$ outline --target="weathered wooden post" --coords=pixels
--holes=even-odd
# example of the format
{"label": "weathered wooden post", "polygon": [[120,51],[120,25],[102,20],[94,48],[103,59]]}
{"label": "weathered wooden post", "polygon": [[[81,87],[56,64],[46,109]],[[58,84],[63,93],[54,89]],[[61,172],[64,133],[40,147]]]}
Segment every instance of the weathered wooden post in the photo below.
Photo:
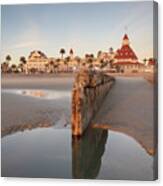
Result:
{"label": "weathered wooden post", "polygon": [[72,121],[71,119],[72,125],[72,135],[75,136],[81,136],[85,130],[88,126],[91,120],[94,116],[102,103],[103,100],[106,95],[110,89],[115,80],[114,78],[103,73],[91,71],[92,70],[81,70],[76,76],[72,92]]}

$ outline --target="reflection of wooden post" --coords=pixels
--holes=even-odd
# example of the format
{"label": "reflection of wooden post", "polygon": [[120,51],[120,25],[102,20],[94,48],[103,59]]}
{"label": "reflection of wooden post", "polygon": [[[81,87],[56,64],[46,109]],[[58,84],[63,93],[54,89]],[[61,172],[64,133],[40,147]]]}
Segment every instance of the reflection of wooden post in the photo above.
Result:
{"label": "reflection of wooden post", "polygon": [[102,103],[103,100],[106,95],[110,89],[112,84],[114,83],[114,78],[110,76],[103,74],[104,73],[99,73],[86,70],[83,70],[78,73],[75,80],[72,92],[72,135],[77,136],[81,136],[85,130],[88,126],[91,120],[94,116]]}
{"label": "reflection of wooden post", "polygon": [[96,178],[99,172],[101,164],[101,159],[105,149],[105,144],[107,140],[108,135],[108,131],[107,130],[99,129],[93,129],[89,128],[84,134],[82,137],[83,138],[73,137],[72,140],[72,172],[73,178],[82,179],[91,179]]}

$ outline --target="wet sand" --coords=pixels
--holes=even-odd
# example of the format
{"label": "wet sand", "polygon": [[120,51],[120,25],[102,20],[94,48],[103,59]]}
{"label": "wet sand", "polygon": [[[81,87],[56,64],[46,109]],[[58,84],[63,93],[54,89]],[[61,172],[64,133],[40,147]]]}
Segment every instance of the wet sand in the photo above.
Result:
{"label": "wet sand", "polygon": [[47,74],[30,75],[12,74],[8,74],[10,75],[2,75],[1,81],[1,85],[2,89],[24,89],[22,88],[29,89],[45,89],[62,90],[71,90],[73,81],[74,79],[74,74],[51,74],[45,75]]}
{"label": "wet sand", "polygon": [[[2,108],[1,112],[2,116],[2,136],[21,130],[29,129],[39,127],[47,127],[51,126],[62,127],[70,124],[71,104],[71,91],[73,83],[73,76],[41,76],[43,77],[38,76],[30,77],[15,75],[16,76],[10,75],[12,76],[8,76],[2,77],[2,89],[1,96]],[[13,94],[13,90],[27,90],[25,89],[31,90],[36,89],[34,90],[39,90],[43,91],[53,90],[55,94],[64,94],[60,98],[56,99],[44,99],[40,98],[40,99],[28,96],[19,95],[14,93]],[[7,90],[6,92],[3,90]]]}
{"label": "wet sand", "polygon": [[117,131],[122,132],[135,138],[146,150],[150,155],[154,154],[155,148],[154,150],[155,144],[155,132],[154,134],[155,129],[154,125],[156,125],[155,121],[154,112],[154,96],[153,85],[148,82],[144,79],[140,77],[116,77],[116,82],[114,86],[110,92],[107,96],[93,122],[93,126],[99,128],[99,127],[113,130]]}

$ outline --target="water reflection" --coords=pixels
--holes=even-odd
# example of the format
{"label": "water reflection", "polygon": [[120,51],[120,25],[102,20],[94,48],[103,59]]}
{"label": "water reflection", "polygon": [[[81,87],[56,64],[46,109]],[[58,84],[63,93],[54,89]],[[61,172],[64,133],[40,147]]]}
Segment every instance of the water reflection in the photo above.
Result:
{"label": "water reflection", "polygon": [[108,131],[107,130],[99,129],[93,129],[89,128],[85,133],[83,137],[81,138],[77,138],[77,137],[72,139],[72,172],[73,178],[82,179],[91,179],[96,178],[99,172],[101,165],[101,159],[103,155],[105,150],[105,146],[107,139],[108,135]]}
{"label": "water reflection", "polygon": [[144,148],[149,155],[154,156],[156,154],[157,150],[157,148],[155,144],[154,146],[156,138],[153,139],[150,135],[151,140],[150,138],[150,140],[146,138],[145,133],[144,136],[143,134],[141,138],[137,137],[138,135],[134,132],[135,133],[131,133],[131,128],[124,128],[120,126],[116,127],[114,125],[104,124],[93,124],[92,127],[95,128],[107,130],[115,131],[120,133],[125,134],[132,137],[133,138],[143,147],[141,148]]}
{"label": "water reflection", "polygon": [[52,127],[56,129],[63,128],[70,128],[70,124],[69,123],[66,119],[64,115],[62,115],[60,119],[55,122],[55,124],[47,123],[49,122],[41,123],[34,123],[20,124],[14,125],[7,127],[1,129],[1,137],[2,137],[13,134],[14,133],[19,132],[23,132],[27,130],[32,130],[38,128],[47,128]]}
{"label": "water reflection", "polygon": [[66,98],[70,99],[71,95],[71,91],[65,91],[67,90],[62,91],[56,90],[38,89],[39,90],[35,89],[2,89],[2,93],[18,94],[19,95],[32,97],[36,98],[45,99],[50,99],[48,100],[55,99],[61,99]]}
{"label": "water reflection", "polygon": [[47,95],[44,91],[40,90],[33,90],[35,91],[29,90],[23,90],[22,93],[23,95],[37,97],[46,97]]}
{"label": "water reflection", "polygon": [[50,127],[48,128],[43,128],[21,132],[6,136],[2,140],[2,176],[11,177],[29,177],[64,178],[103,179],[129,179],[148,180],[152,180],[154,175],[153,164],[153,157],[149,156],[141,146],[134,140],[130,137],[113,131],[101,129],[91,129],[87,130],[83,137],[79,139],[71,137],[71,129],[55,129]]}

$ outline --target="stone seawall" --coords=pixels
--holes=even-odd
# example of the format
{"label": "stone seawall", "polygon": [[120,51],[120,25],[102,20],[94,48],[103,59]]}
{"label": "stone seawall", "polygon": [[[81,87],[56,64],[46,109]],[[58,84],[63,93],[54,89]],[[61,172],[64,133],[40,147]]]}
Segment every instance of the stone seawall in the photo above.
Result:
{"label": "stone seawall", "polygon": [[72,92],[72,135],[77,136],[81,136],[85,130],[88,126],[92,119],[95,115],[102,103],[104,99],[104,98],[111,88],[115,80],[114,78],[110,76],[100,72],[96,72],[87,70],[81,70],[76,76]]}

